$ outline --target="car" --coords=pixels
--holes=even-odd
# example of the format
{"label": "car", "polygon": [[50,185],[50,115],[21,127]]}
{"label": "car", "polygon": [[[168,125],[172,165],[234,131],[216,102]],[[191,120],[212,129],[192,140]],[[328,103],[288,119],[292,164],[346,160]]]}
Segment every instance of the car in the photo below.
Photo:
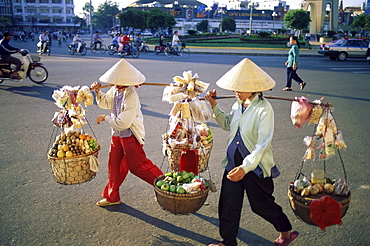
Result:
{"label": "car", "polygon": [[366,56],[366,52],[369,45],[369,41],[362,39],[340,39],[336,42],[331,44],[325,45],[317,52],[326,56],[328,56],[331,60],[335,60],[338,59],[339,61],[343,61],[347,59],[348,58],[365,58]]}
{"label": "car", "polygon": [[369,46],[366,53],[366,58],[370,66],[370,44],[369,42]]}

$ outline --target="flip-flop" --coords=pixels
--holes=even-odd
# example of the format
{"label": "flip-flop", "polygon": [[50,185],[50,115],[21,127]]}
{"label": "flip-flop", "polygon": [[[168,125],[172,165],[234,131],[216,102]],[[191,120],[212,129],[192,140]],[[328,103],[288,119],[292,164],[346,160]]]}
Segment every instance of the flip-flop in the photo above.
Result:
{"label": "flip-flop", "polygon": [[300,90],[303,90],[306,85],[306,83],[304,82],[300,84]]}
{"label": "flip-flop", "polygon": [[290,244],[294,239],[298,237],[299,233],[300,232],[295,231],[291,232],[290,237],[289,239],[288,239],[280,237],[275,240],[274,245],[275,246],[286,246]]}
{"label": "flip-flop", "polygon": [[292,91],[292,88],[286,87],[282,89],[284,90],[282,91]]}
{"label": "flip-flop", "polygon": [[114,202],[110,202],[105,199],[103,199],[99,201],[95,204],[102,207],[107,206],[120,204],[121,202],[122,201]]}
{"label": "flip-flop", "polygon": [[223,241],[217,241],[217,242],[207,245],[209,246],[226,246],[221,242]]}

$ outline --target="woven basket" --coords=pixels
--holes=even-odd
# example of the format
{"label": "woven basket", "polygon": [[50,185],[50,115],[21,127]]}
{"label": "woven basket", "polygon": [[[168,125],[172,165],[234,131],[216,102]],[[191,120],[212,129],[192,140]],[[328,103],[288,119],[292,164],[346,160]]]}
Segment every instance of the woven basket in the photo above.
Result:
{"label": "woven basket", "polygon": [[71,184],[79,184],[90,180],[95,177],[96,173],[90,170],[89,158],[92,154],[98,157],[98,153],[100,149],[100,148],[88,154],[86,154],[75,157],[56,158],[48,155],[47,156],[56,182],[64,185]]}
{"label": "woven basket", "polygon": [[[166,144],[166,150],[168,157],[168,163],[171,170],[175,172],[179,170],[179,166],[182,150],[191,148],[188,146],[176,146],[172,149],[169,144]],[[208,163],[212,148],[213,144],[213,142],[203,146],[203,148],[197,148],[198,150],[199,157],[198,168],[198,172],[202,172],[206,170],[208,167]]]}
{"label": "woven basket", "polygon": [[[203,205],[208,197],[208,193],[210,189],[209,186],[206,190],[193,194],[179,194],[161,190],[160,188],[154,185],[157,199],[158,202],[163,209],[168,211],[174,214],[189,214],[194,213],[200,209]],[[154,184],[158,181],[163,179],[165,175],[161,175],[156,179]]]}
{"label": "woven basket", "polygon": [[317,224],[312,221],[310,217],[310,202],[321,197],[325,195],[325,196],[329,196],[335,200],[342,205],[341,210],[341,218],[344,217],[348,209],[350,201],[350,194],[347,196],[341,196],[326,194],[319,194],[315,196],[311,196],[303,197],[298,194],[292,190],[292,187],[289,187],[288,191],[288,195],[290,203],[290,205],[293,211],[298,218],[304,222],[310,225],[314,225],[317,226]]}

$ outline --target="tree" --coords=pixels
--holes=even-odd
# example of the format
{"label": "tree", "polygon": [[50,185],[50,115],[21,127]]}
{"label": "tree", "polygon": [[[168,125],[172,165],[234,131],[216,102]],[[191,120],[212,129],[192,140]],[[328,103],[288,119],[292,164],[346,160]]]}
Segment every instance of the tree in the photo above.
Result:
{"label": "tree", "polygon": [[146,21],[148,13],[148,11],[143,11],[133,8],[131,8],[126,11],[120,14],[119,17],[121,25],[121,27],[131,27],[135,29],[141,29],[143,30],[147,28]]}
{"label": "tree", "polygon": [[197,31],[206,32],[210,31],[209,30],[209,24],[208,20],[202,20],[200,23],[196,24],[196,27]]}
{"label": "tree", "polygon": [[173,16],[166,13],[161,10],[162,9],[156,8],[154,8],[149,11],[147,19],[147,24],[148,28],[155,29],[161,29],[172,28],[176,23],[175,19]]}
{"label": "tree", "polygon": [[10,19],[5,17],[0,17],[0,28],[5,28],[3,27],[10,26],[12,24]]}
{"label": "tree", "polygon": [[113,27],[115,15],[119,13],[119,11],[117,3],[113,3],[111,2],[113,1],[109,0],[99,5],[97,11],[94,13],[93,18],[93,23],[95,27],[100,28],[104,30],[109,30]]}
{"label": "tree", "polygon": [[227,16],[223,18],[221,23],[222,27],[222,30],[225,31],[229,31],[234,32],[236,29],[236,23],[234,19],[230,17]]}
{"label": "tree", "polygon": [[304,29],[307,29],[311,20],[309,16],[306,11],[299,9],[295,10],[293,10],[288,12],[284,17],[284,22],[288,28],[292,28],[294,31],[298,30],[300,31]]}

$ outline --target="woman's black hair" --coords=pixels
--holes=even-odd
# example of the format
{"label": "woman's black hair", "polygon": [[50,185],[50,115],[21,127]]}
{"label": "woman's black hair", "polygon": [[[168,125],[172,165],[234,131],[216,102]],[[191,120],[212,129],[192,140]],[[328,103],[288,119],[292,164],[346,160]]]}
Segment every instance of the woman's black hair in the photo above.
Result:
{"label": "woman's black hair", "polygon": [[292,34],[291,38],[296,41],[298,48],[301,48],[299,43],[298,38],[297,36],[293,36]]}

